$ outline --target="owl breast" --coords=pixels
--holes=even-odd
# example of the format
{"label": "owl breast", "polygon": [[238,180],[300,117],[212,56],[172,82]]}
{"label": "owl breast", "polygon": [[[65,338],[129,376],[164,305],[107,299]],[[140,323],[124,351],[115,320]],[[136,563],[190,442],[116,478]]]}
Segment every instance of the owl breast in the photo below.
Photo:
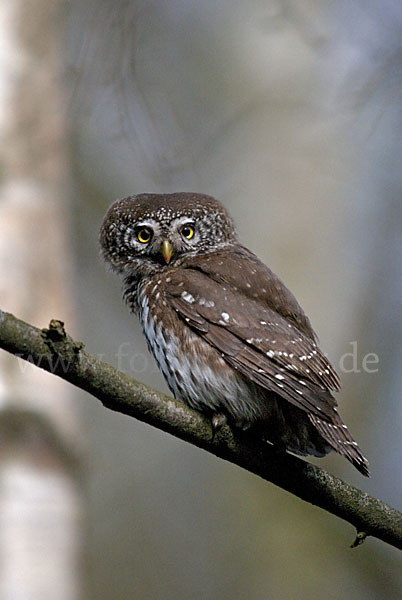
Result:
{"label": "owl breast", "polygon": [[[260,396],[244,379],[228,366],[218,352],[188,328],[184,328],[177,314],[164,301],[162,292],[157,291],[157,282],[152,290],[143,289],[138,295],[139,315],[148,346],[164,376],[173,395],[193,408],[211,414],[222,411],[230,416],[239,426],[246,428],[256,421],[266,418],[267,408],[266,404]],[[180,338],[175,332],[181,332]],[[161,317],[163,313],[163,326]]]}

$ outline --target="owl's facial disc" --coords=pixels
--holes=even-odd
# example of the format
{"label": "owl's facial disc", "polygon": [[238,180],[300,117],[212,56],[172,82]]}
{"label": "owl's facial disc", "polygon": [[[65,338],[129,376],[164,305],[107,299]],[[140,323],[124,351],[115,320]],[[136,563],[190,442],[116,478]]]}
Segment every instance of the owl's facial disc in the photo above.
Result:
{"label": "owl's facial disc", "polygon": [[160,222],[151,218],[144,220],[131,222],[127,224],[123,234],[124,248],[130,248],[130,253],[133,258],[140,256],[144,259],[147,259],[160,265],[166,264],[167,265],[172,261],[195,248],[199,240],[199,233],[197,225],[194,219],[187,216],[184,216]]}
{"label": "owl's facial disc", "polygon": [[184,252],[190,250],[193,244],[197,239],[196,230],[196,226],[193,219],[189,219],[187,216],[183,218],[175,219],[172,220],[162,233],[163,238],[160,248],[160,252],[166,264],[169,264],[172,258],[180,256]]}
{"label": "owl's facial disc", "polygon": [[114,269],[123,274],[141,273],[142,276],[179,263],[185,258],[201,254],[206,254],[231,245],[236,239],[232,221],[223,206],[216,200],[209,196],[190,193],[177,193],[175,194],[144,194],[125,198],[116,202],[110,207],[102,226],[100,240],[104,256]]}

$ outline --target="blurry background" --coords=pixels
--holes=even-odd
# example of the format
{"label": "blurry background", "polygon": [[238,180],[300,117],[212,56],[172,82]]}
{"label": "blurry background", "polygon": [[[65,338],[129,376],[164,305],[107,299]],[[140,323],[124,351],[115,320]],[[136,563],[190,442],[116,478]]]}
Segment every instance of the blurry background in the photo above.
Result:
{"label": "blurry background", "polygon": [[[157,389],[167,389],[147,351],[138,323],[121,302],[120,281],[105,270],[99,257],[97,233],[107,207],[117,198],[141,192],[199,191],[218,197],[233,214],[241,240],[282,277],[304,307],[342,380],[341,413],[370,461],[372,478],[366,481],[343,459],[332,455],[318,464],[401,509],[402,481],[401,335],[402,53],[402,6],[395,0],[336,1],[256,0],[245,2],[201,0],[57,0],[2,0],[0,7],[0,306],[43,328],[51,318],[62,318],[70,334],[86,342],[86,349]],[[222,461],[135,420],[104,410],[97,401],[3,353],[0,357],[0,590],[2,598],[138,600],[343,598],[398,599],[402,593],[401,554],[373,538],[354,551],[348,548],[355,534],[351,526]]]}

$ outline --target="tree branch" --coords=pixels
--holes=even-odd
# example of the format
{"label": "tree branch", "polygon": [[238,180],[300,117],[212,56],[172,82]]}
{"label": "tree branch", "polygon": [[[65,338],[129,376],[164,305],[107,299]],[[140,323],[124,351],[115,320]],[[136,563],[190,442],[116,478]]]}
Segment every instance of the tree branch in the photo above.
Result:
{"label": "tree branch", "polygon": [[63,322],[52,320],[48,329],[41,330],[0,310],[0,347],[62,378],[98,398],[105,407],[136,418],[197,446],[221,458],[236,464],[308,502],[320,507],[352,524],[357,529],[357,537],[352,546],[357,546],[368,536],[374,536],[402,550],[402,514],[379,500],[354,487],[320,468],[288,454],[279,454],[268,445],[233,431],[226,425],[213,437],[210,422],[200,414],[174,399],[151,389],[85,352],[82,343],[73,341],[65,332]]}

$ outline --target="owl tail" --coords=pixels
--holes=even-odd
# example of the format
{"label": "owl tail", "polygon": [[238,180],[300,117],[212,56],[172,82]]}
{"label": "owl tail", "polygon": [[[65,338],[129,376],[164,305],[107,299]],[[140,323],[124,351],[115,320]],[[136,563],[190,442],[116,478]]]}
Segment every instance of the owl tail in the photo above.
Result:
{"label": "owl tail", "polygon": [[352,437],[347,427],[337,413],[334,413],[334,417],[332,423],[322,420],[311,414],[308,415],[310,420],[320,434],[336,452],[345,457],[365,476],[370,476],[367,460],[362,453],[357,443]]}

